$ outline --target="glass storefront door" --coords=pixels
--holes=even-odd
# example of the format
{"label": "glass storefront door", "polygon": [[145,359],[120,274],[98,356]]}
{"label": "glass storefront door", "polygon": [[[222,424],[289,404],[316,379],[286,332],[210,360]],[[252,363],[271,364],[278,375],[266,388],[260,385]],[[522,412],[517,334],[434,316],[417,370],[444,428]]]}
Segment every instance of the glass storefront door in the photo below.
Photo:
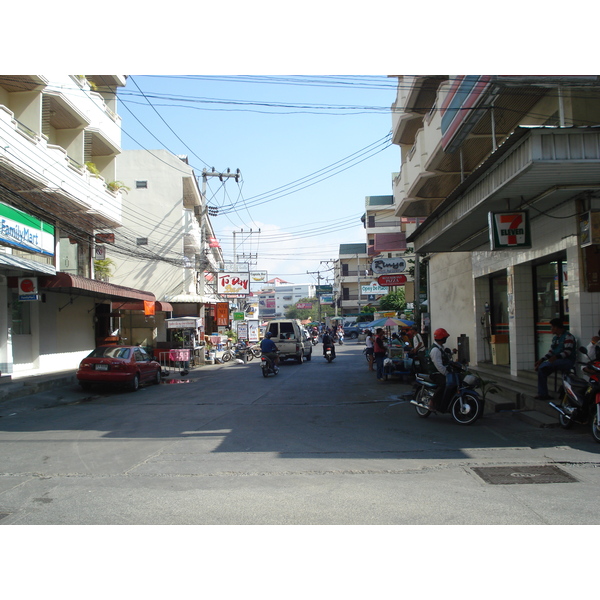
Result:
{"label": "glass storefront door", "polygon": [[536,357],[543,356],[549,349],[552,338],[549,321],[554,318],[561,318],[564,324],[568,326],[569,315],[568,304],[568,285],[566,256],[560,256],[553,260],[533,265],[534,271],[533,275],[535,296],[536,348]]}

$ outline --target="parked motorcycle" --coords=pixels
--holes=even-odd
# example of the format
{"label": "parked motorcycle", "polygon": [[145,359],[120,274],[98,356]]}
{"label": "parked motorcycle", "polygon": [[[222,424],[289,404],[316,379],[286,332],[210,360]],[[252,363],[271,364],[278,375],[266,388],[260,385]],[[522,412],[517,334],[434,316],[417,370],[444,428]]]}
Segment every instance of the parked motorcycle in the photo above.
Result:
{"label": "parked motorcycle", "polygon": [[231,348],[227,348],[220,357],[220,359],[223,363],[228,362],[233,359],[237,359],[244,360],[244,362],[249,362],[253,359],[255,355],[251,348],[250,348],[243,342],[238,342]]}
{"label": "parked motorcycle", "polygon": [[333,352],[334,352],[332,346],[329,345],[325,347],[324,355],[327,361],[330,363],[334,360],[335,356]]}
{"label": "parked motorcycle", "polygon": [[[565,373],[563,377],[563,392],[560,406],[549,401],[549,405],[559,412],[559,423],[563,428],[568,429],[574,424],[580,424],[584,425],[591,423],[592,435],[596,442],[600,442],[599,424],[600,420],[600,362],[590,358],[587,362],[580,362],[576,363],[584,366],[583,371],[588,375],[589,380],[582,379],[573,372]],[[579,351],[587,356],[587,351],[586,347],[580,347]]]}
{"label": "parked motorcycle", "polygon": [[260,361],[261,359],[261,365],[262,373],[265,378],[269,376],[269,374],[278,375],[279,369],[272,359],[264,354],[261,354]]}
{"label": "parked motorcycle", "polygon": [[260,346],[260,344],[258,343],[251,346],[250,349],[254,357],[259,358],[260,358],[261,354],[262,354]]}
{"label": "parked motorcycle", "polygon": [[415,397],[410,403],[415,405],[417,414],[423,418],[427,418],[432,412],[441,413],[450,413],[455,421],[462,425],[470,425],[483,415],[484,403],[475,389],[480,381],[475,375],[469,373],[465,366],[457,362],[450,362],[447,367],[449,371],[457,376],[458,384],[451,398],[445,402],[446,406],[437,407],[433,410],[429,406],[430,401],[433,397],[438,385],[430,379],[429,375],[421,373],[416,373],[416,384],[417,388]]}

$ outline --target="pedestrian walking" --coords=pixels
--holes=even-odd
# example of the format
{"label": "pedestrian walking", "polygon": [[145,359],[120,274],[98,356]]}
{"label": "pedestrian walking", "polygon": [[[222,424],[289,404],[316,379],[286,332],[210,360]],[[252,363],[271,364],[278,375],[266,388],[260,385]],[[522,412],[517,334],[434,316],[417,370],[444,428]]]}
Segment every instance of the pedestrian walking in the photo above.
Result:
{"label": "pedestrian walking", "polygon": [[377,379],[380,381],[384,381],[384,362],[387,352],[387,348],[385,344],[384,331],[381,327],[376,330],[376,335],[374,339],[374,358],[376,366]]}
{"label": "pedestrian walking", "polygon": [[374,371],[373,365],[374,361],[374,340],[372,332],[370,330],[366,330],[365,349],[365,354],[366,354],[369,366],[369,371]]}

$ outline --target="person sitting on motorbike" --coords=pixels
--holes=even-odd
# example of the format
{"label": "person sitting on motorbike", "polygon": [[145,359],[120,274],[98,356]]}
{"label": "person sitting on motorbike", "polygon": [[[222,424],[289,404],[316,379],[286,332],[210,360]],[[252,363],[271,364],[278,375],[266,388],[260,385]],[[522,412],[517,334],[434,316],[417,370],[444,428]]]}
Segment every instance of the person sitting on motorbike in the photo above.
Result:
{"label": "person sitting on motorbike", "polygon": [[323,350],[323,356],[325,356],[327,347],[330,347],[332,350],[332,356],[334,359],[336,355],[335,350],[335,345],[333,336],[328,328],[324,333],[322,338]]}
{"label": "person sitting on motorbike", "polygon": [[264,337],[260,344],[262,354],[269,358],[274,364],[274,368],[277,369],[278,368],[279,360],[278,350],[276,344],[271,340],[272,334],[271,332],[267,332]]}
{"label": "person sitting on motorbike", "polygon": [[547,379],[550,373],[557,371],[569,371],[575,363],[577,354],[577,347],[576,340],[572,334],[564,327],[562,319],[558,318],[550,319],[551,331],[553,334],[550,350],[541,358],[535,362],[534,367],[538,374],[538,393],[535,398],[541,400],[548,400],[553,398],[548,394]]}
{"label": "person sitting on motorbike", "polygon": [[449,372],[447,367],[451,360],[451,355],[446,351],[445,344],[450,335],[444,328],[437,328],[434,333],[434,343],[430,349],[429,354],[432,371],[429,378],[438,386],[430,402],[429,409],[434,410],[437,408],[443,408],[446,404],[446,399],[453,393],[457,383],[455,374]]}

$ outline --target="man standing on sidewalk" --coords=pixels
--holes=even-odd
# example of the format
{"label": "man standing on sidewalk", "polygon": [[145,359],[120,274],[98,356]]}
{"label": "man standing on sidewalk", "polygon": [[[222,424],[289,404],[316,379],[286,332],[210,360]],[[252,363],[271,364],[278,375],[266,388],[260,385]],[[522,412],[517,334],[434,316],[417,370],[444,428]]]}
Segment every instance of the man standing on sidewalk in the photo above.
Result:
{"label": "man standing on sidewalk", "polygon": [[561,319],[555,318],[550,321],[551,331],[554,335],[551,344],[550,350],[540,359],[534,365],[538,375],[538,395],[534,398],[542,400],[549,400],[553,398],[548,394],[547,379],[552,372],[561,371],[569,371],[574,365],[576,358],[576,338],[564,327]]}

